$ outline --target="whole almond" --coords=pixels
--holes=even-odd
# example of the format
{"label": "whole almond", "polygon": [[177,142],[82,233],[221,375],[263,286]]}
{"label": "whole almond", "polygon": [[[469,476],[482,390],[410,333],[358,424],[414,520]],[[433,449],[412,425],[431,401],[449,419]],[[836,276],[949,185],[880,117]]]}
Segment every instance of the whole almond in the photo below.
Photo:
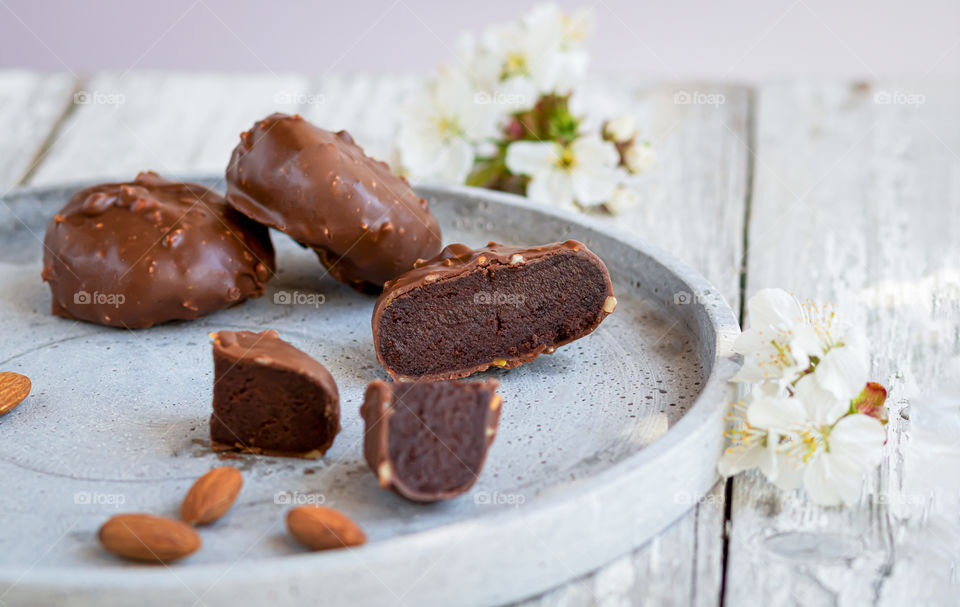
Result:
{"label": "whole almond", "polygon": [[199,549],[201,545],[201,538],[192,527],[180,521],[168,518],[146,514],[123,514],[112,517],[101,528],[98,535],[100,543],[108,551],[119,556],[140,561],[157,562],[169,562],[185,557]]}
{"label": "whole almond", "polygon": [[291,510],[287,516],[287,524],[290,534],[299,542],[311,550],[323,550],[360,545],[366,543],[366,537],[363,531],[349,518],[336,510],[320,506],[301,506]]}
{"label": "whole almond", "polygon": [[203,525],[208,524],[222,517],[233,504],[242,487],[243,482],[242,475],[238,469],[230,466],[225,466],[212,469],[197,480],[188,492],[182,504],[181,511],[181,517],[184,522],[196,525]]}
{"label": "whole almond", "polygon": [[12,372],[0,372],[0,415],[4,415],[16,407],[29,395],[32,385],[30,379],[23,375]]}

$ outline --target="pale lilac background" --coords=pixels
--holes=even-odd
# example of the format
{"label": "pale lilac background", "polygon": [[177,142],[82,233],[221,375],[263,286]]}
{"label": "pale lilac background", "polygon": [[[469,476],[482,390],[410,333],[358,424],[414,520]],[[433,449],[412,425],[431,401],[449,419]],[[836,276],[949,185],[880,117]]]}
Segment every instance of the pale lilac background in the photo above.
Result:
{"label": "pale lilac background", "polygon": [[[457,32],[513,17],[533,3],[514,0],[348,0],[338,1],[167,0],[152,2],[121,0],[0,0],[0,66],[83,73],[103,69],[135,68],[329,73],[334,72],[424,71],[449,58]],[[583,2],[560,1],[564,6],[594,6],[600,33],[591,44],[595,69],[670,78],[696,77],[742,79],[803,75],[849,77],[960,75],[960,0],[695,0],[673,1],[587,0]]]}

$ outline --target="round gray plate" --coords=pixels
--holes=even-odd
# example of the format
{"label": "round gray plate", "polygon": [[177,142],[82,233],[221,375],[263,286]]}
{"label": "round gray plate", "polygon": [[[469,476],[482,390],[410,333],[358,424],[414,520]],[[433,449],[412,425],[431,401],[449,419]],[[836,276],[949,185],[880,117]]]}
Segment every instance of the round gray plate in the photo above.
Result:
{"label": "round gray plate", "polygon": [[[329,604],[491,604],[533,595],[598,567],[649,539],[689,508],[714,483],[727,395],[724,382],[736,370],[728,349],[739,328],[730,309],[701,276],[662,251],[603,228],[584,217],[559,212],[513,196],[466,188],[419,187],[440,220],[445,242],[538,244],[572,238],[583,241],[608,264],[619,305],[592,335],[515,370],[488,373],[500,380],[504,406],[499,432],[479,481],[468,495],[433,506],[413,505],[380,488],[362,460],[362,421],[358,413],[366,383],[385,376],[372,351],[370,323],[373,302],[326,277],[314,255],[274,232],[280,272],[264,297],[201,319],[132,332],[65,320],[49,314],[49,292],[40,279],[42,240],[47,221],[79,186],[15,191],[0,203],[0,371],[17,371],[33,379],[33,393],[20,407],[0,419],[0,504],[5,530],[0,539],[0,597],[7,604],[145,605],[253,603],[295,606],[314,598]],[[343,429],[331,451],[320,461],[257,457],[225,461],[243,470],[246,486],[226,518],[201,530],[204,546],[198,553],[171,567],[128,564],[100,550],[96,529],[113,513],[141,511],[174,516],[191,481],[222,462],[209,448],[207,425],[211,403],[212,361],[208,334],[218,329],[271,329],[324,364],[340,384]],[[356,549],[308,554],[287,537],[283,517],[292,504],[322,503],[346,512],[367,531],[369,543]],[[220,179],[194,179],[222,190]]]}

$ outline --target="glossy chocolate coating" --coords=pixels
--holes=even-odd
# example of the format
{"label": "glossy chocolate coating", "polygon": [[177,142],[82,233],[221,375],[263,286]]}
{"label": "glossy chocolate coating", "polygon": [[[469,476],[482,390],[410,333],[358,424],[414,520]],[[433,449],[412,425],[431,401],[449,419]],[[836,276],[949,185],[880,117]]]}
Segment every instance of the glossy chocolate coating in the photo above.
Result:
{"label": "glossy chocolate coating", "polygon": [[257,222],[283,231],[301,244],[312,247],[333,277],[359,290],[379,292],[385,282],[412,268],[416,259],[434,256],[441,247],[440,229],[426,201],[415,194],[406,180],[391,173],[388,166],[367,156],[345,130],[335,133],[316,127],[299,116],[272,114],[242,134],[226,172],[228,202],[235,208]]}
{"label": "glossy chocolate coating", "polygon": [[434,258],[418,262],[414,269],[387,283],[375,306],[372,321],[374,347],[381,365],[396,381],[457,379],[492,367],[513,368],[591,333],[616,306],[608,270],[602,261],[579,241],[570,240],[534,247],[506,246],[492,242],[477,250],[462,244],[450,244]]}
{"label": "glossy chocolate coating", "polygon": [[265,285],[274,270],[274,253],[267,229],[233,210],[219,194],[200,185],[166,180],[152,172],[140,173],[133,182],[100,184],[77,192],[47,226],[42,276],[52,290],[52,314],[106,325],[130,328],[144,328],[167,321],[194,319],[263,294]]}

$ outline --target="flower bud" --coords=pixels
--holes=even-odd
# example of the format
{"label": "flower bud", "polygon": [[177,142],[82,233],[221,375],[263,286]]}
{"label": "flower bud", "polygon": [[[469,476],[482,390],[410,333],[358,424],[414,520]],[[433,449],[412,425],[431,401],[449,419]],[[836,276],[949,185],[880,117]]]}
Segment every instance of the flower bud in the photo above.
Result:
{"label": "flower bud", "polygon": [[634,189],[620,184],[613,192],[605,204],[606,207],[611,213],[615,214],[627,209],[638,205],[641,199],[639,193]]}
{"label": "flower bud", "polygon": [[649,143],[631,144],[623,153],[624,162],[628,170],[634,174],[641,174],[650,169],[654,162],[656,157],[655,153]]}
{"label": "flower bud", "polygon": [[885,402],[887,395],[887,391],[881,384],[874,382],[868,382],[863,390],[851,403],[851,412],[862,414],[872,417],[886,424],[888,420],[887,408],[885,406]]}
{"label": "flower bud", "polygon": [[636,134],[635,117],[630,114],[622,114],[605,122],[603,128],[603,138],[619,143],[626,142],[632,139]]}

